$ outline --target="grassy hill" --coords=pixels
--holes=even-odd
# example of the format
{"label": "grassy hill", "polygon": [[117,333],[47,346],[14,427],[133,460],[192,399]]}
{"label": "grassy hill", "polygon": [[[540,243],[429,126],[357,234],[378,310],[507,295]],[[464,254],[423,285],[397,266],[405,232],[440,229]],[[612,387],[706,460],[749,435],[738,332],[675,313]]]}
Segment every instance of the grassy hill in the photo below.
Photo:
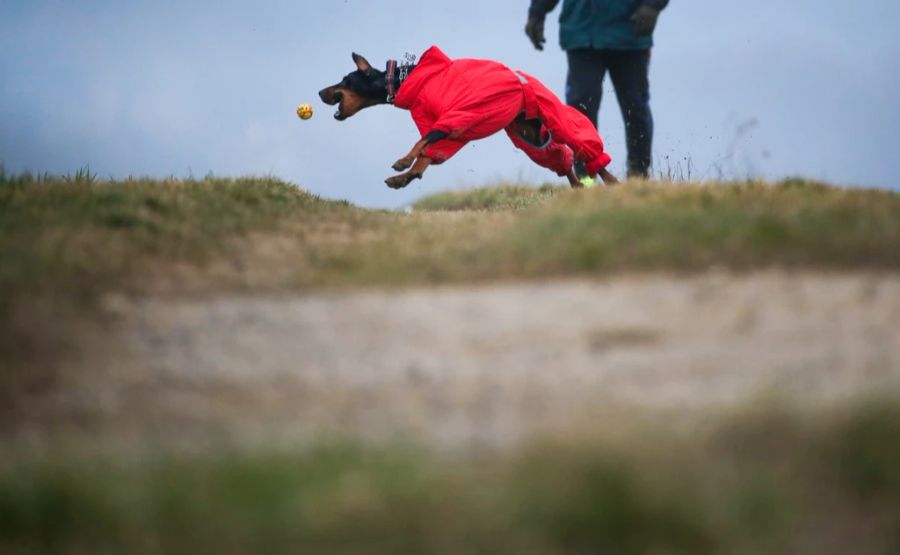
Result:
{"label": "grassy hill", "polygon": [[411,214],[372,210],[315,197],[284,181],[262,178],[104,182],[86,178],[40,178],[0,175],[0,286],[13,297],[24,295],[83,298],[108,290],[180,293],[202,291],[384,285],[390,286],[581,275],[641,270],[703,271],[711,266],[739,269],[774,266],[843,269],[897,270],[900,264],[900,194],[885,191],[843,189],[794,179],[775,184],[752,183],[679,185],[652,183],[574,192],[562,187],[506,186],[432,195],[417,202]]}
{"label": "grassy hill", "polygon": [[390,287],[580,276],[602,276],[634,271],[701,272],[713,267],[739,270],[774,267],[880,271],[900,270],[900,194],[887,191],[846,189],[800,180],[766,183],[692,184],[648,183],[576,191],[560,186],[502,186],[430,195],[416,203],[411,213],[365,209],[311,195],[292,184],[273,178],[227,178],[103,181],[85,171],[65,177],[0,174],[0,350],[8,360],[33,364],[64,347],[74,328],[81,327],[103,295],[208,295],[232,291],[299,291],[313,288]]}
{"label": "grassy hill", "polygon": [[[769,409],[725,418],[699,432],[639,425],[597,438],[553,439],[510,452],[444,457],[405,446],[326,445],[298,453],[269,449],[247,452],[156,453],[151,456],[91,456],[64,448],[37,453],[17,446],[3,447],[0,465],[0,553],[298,552],[298,546],[321,552],[732,553],[888,553],[900,547],[900,476],[897,469],[900,415],[889,391],[887,401],[816,414]],[[796,179],[775,183],[684,184],[644,183],[574,192],[564,187],[503,186],[432,195],[417,202],[411,212],[370,210],[316,197],[275,178],[102,181],[83,171],[71,178],[0,174],[0,418],[13,398],[19,408],[49,392],[64,390],[51,368],[81,327],[105,320],[99,307],[122,295],[192,297],[231,292],[308,291],[320,288],[398,287],[641,272],[692,273],[720,267],[737,271],[771,267],[837,271],[900,271],[900,194],[886,191],[844,189]]]}

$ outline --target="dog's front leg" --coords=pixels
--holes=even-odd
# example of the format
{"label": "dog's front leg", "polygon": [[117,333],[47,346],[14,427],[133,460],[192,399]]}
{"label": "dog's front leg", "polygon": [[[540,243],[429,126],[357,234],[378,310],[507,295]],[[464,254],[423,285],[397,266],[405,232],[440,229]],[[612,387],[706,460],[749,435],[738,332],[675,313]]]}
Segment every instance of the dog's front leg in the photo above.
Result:
{"label": "dog's front leg", "polygon": [[422,139],[417,142],[406,156],[396,161],[391,167],[396,171],[402,171],[411,167],[417,159],[421,157],[422,153],[427,146],[442,139],[447,137],[448,133],[441,131],[429,131]]}
{"label": "dog's front leg", "polygon": [[419,156],[415,161],[411,168],[408,172],[391,177],[385,180],[385,184],[394,189],[398,189],[406,187],[412,180],[421,178],[428,166],[432,163],[432,159],[424,156]]}
{"label": "dog's front leg", "polygon": [[396,161],[391,167],[396,171],[403,171],[411,167],[415,161],[421,154],[428,143],[428,138],[427,136],[417,142],[409,153],[404,157]]}

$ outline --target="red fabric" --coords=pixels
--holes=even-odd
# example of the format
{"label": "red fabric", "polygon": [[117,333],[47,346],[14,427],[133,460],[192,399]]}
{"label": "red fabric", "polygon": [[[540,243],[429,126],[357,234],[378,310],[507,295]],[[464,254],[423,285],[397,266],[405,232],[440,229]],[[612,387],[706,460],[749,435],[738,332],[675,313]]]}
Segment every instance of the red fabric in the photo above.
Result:
{"label": "red fabric", "polygon": [[[548,89],[531,75],[514,72],[502,64],[493,61],[468,59],[451,60],[439,48],[432,46],[422,56],[418,64],[400,88],[394,102],[397,107],[409,110],[422,136],[433,130],[445,131],[449,136],[428,146],[423,154],[440,163],[455,155],[467,142],[484,138],[505,128],[517,147],[521,148],[534,162],[565,176],[573,165],[573,154],[585,162],[587,171],[593,175],[610,163],[611,159],[605,152],[602,141],[590,121],[578,111],[565,105]],[[544,128],[552,137],[551,143],[542,148],[528,144],[508,128],[519,113],[524,111],[529,119],[538,118],[544,122]]]}

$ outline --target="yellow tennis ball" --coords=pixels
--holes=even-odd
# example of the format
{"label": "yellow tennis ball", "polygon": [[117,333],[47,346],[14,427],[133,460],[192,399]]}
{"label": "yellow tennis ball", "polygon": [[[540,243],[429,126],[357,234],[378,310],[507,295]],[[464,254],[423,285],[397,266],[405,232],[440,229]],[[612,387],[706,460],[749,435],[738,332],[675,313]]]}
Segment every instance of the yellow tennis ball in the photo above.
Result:
{"label": "yellow tennis ball", "polygon": [[305,103],[298,106],[296,111],[297,115],[300,119],[307,120],[311,118],[313,114],[313,109],[311,105]]}

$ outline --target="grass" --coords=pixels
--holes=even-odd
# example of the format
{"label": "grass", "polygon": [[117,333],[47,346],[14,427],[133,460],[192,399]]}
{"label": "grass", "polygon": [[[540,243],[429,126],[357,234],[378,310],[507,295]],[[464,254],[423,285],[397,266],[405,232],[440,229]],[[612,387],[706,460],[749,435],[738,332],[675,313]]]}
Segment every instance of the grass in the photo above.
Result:
{"label": "grass", "polygon": [[0,174],[0,350],[11,359],[27,359],[52,350],[52,330],[70,319],[79,320],[106,294],[211,294],[216,292],[294,290],[318,287],[401,286],[578,275],[593,276],[632,271],[702,271],[712,266],[737,269],[773,267],[896,271],[900,266],[900,195],[889,191],[844,189],[793,179],[773,185],[754,183],[677,185],[648,183],[573,192],[564,187],[505,186],[437,194],[420,200],[411,214],[361,209],[346,202],[325,200],[275,178],[227,178],[103,181],[86,169],[65,177]]}
{"label": "grass", "polygon": [[69,178],[0,175],[0,288],[14,295],[48,294],[54,296],[89,297],[108,290],[147,291],[162,281],[172,291],[248,288],[297,288],[328,285],[403,285],[644,270],[702,270],[712,265],[737,268],[777,266],[896,270],[900,264],[900,195],[891,192],[841,189],[791,179],[773,186],[756,183],[724,185],[629,185],[613,189],[571,192],[564,188],[508,186],[434,195],[418,202],[412,214],[367,210],[313,196],[275,178],[99,181],[88,171]]}
{"label": "grass", "polygon": [[417,210],[433,211],[496,210],[512,210],[532,207],[543,203],[566,192],[566,188],[549,185],[544,185],[538,188],[521,185],[505,185],[493,187],[480,188],[458,191],[449,191],[436,193],[422,198],[413,204],[413,208]]}
{"label": "grass", "polygon": [[[649,183],[574,192],[564,187],[505,186],[437,194],[420,200],[411,214],[357,208],[346,202],[325,200],[275,178],[227,178],[103,181],[86,169],[65,177],[0,174],[0,351],[6,364],[30,366],[69,351],[76,332],[108,296],[152,294],[181,295],[244,291],[257,292],[369,286],[390,287],[568,276],[600,276],[633,271],[703,271],[710,267],[744,269],[772,267],[896,271],[900,265],[900,194],[886,191],[844,189],[793,179],[773,185],[754,183],[677,185]],[[23,373],[0,372],[0,402],[11,375],[19,380]]]}
{"label": "grass", "polygon": [[585,202],[576,198],[565,198],[518,226],[508,243],[526,272],[668,269],[691,271],[714,265],[738,269],[772,266],[827,268],[897,269],[900,265],[900,222],[900,195],[881,191],[844,190],[800,181],[786,181],[774,186],[755,183],[727,186],[639,186]]}
{"label": "grass", "polygon": [[[338,217],[344,224],[365,213],[344,202],[322,200],[282,181],[271,178],[176,180],[131,179],[117,182],[101,181],[87,169],[66,177],[0,174],[0,292],[0,350],[6,362],[30,365],[47,354],[65,350],[68,337],[93,310],[103,293],[147,291],[155,286],[177,292],[192,284],[198,289],[224,285],[237,288],[236,280],[216,279],[216,263],[232,263],[246,246],[236,242],[251,233],[276,232],[287,220],[296,220],[308,229]],[[296,237],[297,248],[303,249],[303,237]],[[0,386],[7,376],[0,373]]]}
{"label": "grass", "polygon": [[7,553],[294,553],[298,552],[397,553],[515,552],[520,553],[847,553],[888,553],[900,548],[900,468],[896,464],[900,442],[900,413],[895,402],[862,406],[844,413],[812,419],[777,410],[743,415],[702,438],[635,429],[630,443],[602,441],[541,442],[510,453],[450,460],[419,451],[332,444],[301,453],[274,452],[247,454],[161,455],[145,460],[35,458],[3,461],[0,465],[0,551]]}
{"label": "grass", "polygon": [[712,266],[739,270],[776,267],[844,270],[853,269],[896,271],[900,265],[900,195],[887,191],[842,189],[790,179],[778,184],[746,183],[723,185],[690,185],[634,184],[612,189],[571,192],[565,189],[493,188],[435,195],[417,202],[415,213],[386,232],[384,239],[359,250],[344,252],[342,272],[328,274],[330,284],[413,284],[570,276],[602,276],[629,271],[704,271]]}
{"label": "grass", "polygon": [[7,290],[44,291],[80,294],[126,284],[143,264],[183,262],[202,265],[213,257],[227,255],[230,240],[252,231],[276,229],[285,218],[310,217],[354,211],[347,203],[321,200],[275,178],[211,179],[196,181],[162,180],[130,180],[119,182],[101,182],[82,172],[71,178],[51,178],[35,179],[28,176],[0,176],[0,246],[5,254],[0,264],[0,286]]}
{"label": "grass", "polygon": [[[41,457],[11,454],[0,461],[0,553],[388,552],[659,553],[875,553],[900,551],[900,414],[894,401],[817,419],[771,411],[736,419],[701,437],[644,428],[618,435],[633,440],[546,441],[514,452],[451,458],[406,448],[329,445],[303,452],[208,453],[194,456],[158,453],[149,458],[79,457],[65,451]],[[573,192],[563,187],[497,187],[434,195],[417,202],[411,214],[361,209],[344,202],[325,200],[275,178],[103,181],[86,169],[69,177],[0,174],[0,417],[13,405],[26,415],[28,402],[53,389],[37,365],[79,337],[72,330],[103,310],[111,295],[180,295],[295,290],[325,287],[401,286],[563,276],[601,276],[630,271],[703,271],[712,266],[738,270],[772,267],[896,272],[900,267],[900,194],[884,191],[843,189],[795,179],[773,184],[631,184],[616,188]]]}

